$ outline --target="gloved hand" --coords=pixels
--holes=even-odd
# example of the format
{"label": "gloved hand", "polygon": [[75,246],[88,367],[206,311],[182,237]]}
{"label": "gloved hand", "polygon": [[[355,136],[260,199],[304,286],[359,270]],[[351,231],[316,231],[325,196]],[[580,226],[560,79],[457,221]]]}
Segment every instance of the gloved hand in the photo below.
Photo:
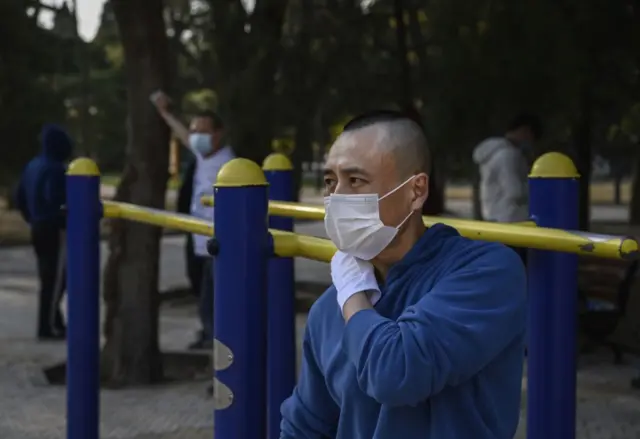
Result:
{"label": "gloved hand", "polygon": [[333,283],[337,290],[337,300],[341,311],[345,303],[352,295],[361,292],[366,292],[372,303],[375,304],[379,299],[381,295],[379,286],[375,277],[373,265],[368,261],[361,260],[338,250],[333,257],[331,263],[331,274]]}

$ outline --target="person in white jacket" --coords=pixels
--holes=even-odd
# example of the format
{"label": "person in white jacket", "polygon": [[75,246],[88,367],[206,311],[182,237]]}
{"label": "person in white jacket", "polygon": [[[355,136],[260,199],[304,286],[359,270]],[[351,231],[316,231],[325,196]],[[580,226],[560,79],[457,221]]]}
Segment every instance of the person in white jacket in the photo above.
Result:
{"label": "person in white jacket", "polygon": [[529,169],[529,163],[527,156],[534,142],[541,138],[542,130],[540,121],[535,115],[523,113],[517,116],[509,126],[504,136],[488,138],[482,142],[474,149],[473,160],[479,166],[480,178],[480,196],[483,219],[487,221],[506,222],[513,222],[526,221],[528,217],[528,198],[527,177]]}

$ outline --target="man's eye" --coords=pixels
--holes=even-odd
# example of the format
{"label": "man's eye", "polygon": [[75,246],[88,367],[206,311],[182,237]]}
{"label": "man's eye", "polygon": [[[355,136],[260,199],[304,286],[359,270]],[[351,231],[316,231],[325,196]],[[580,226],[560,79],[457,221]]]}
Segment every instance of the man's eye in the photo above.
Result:
{"label": "man's eye", "polygon": [[350,184],[353,186],[361,185],[365,183],[363,179],[355,177],[350,177]]}
{"label": "man's eye", "polygon": [[330,178],[325,178],[324,181],[325,186],[331,186],[335,184],[335,180]]}

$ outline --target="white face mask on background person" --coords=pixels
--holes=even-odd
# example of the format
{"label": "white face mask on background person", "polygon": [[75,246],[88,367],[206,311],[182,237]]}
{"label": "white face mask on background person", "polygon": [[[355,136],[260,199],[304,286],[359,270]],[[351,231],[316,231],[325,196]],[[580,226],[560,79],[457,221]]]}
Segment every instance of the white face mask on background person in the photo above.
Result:
{"label": "white face mask on background person", "polygon": [[325,228],[328,236],[339,250],[352,256],[364,260],[371,260],[382,252],[393,240],[404,223],[409,219],[413,212],[412,210],[397,227],[387,226],[381,220],[379,210],[379,202],[392,194],[410,182],[416,176],[413,176],[380,198],[377,194],[332,194],[324,198],[325,210]]}
{"label": "white face mask on background person", "polygon": [[190,148],[197,151],[202,155],[205,156],[211,153],[213,148],[212,145],[212,137],[210,134],[202,133],[190,133],[189,140]]}

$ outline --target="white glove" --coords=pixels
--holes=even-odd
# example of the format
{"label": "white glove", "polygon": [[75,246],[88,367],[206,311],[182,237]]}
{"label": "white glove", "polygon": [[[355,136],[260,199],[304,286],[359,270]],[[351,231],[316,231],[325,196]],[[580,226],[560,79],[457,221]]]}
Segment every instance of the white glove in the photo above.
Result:
{"label": "white glove", "polygon": [[331,263],[331,274],[334,285],[337,291],[337,301],[341,310],[348,299],[353,295],[360,292],[366,292],[373,305],[378,301],[381,295],[379,286],[375,277],[374,268],[371,263],[354,257],[340,251],[337,251],[333,257]]}

